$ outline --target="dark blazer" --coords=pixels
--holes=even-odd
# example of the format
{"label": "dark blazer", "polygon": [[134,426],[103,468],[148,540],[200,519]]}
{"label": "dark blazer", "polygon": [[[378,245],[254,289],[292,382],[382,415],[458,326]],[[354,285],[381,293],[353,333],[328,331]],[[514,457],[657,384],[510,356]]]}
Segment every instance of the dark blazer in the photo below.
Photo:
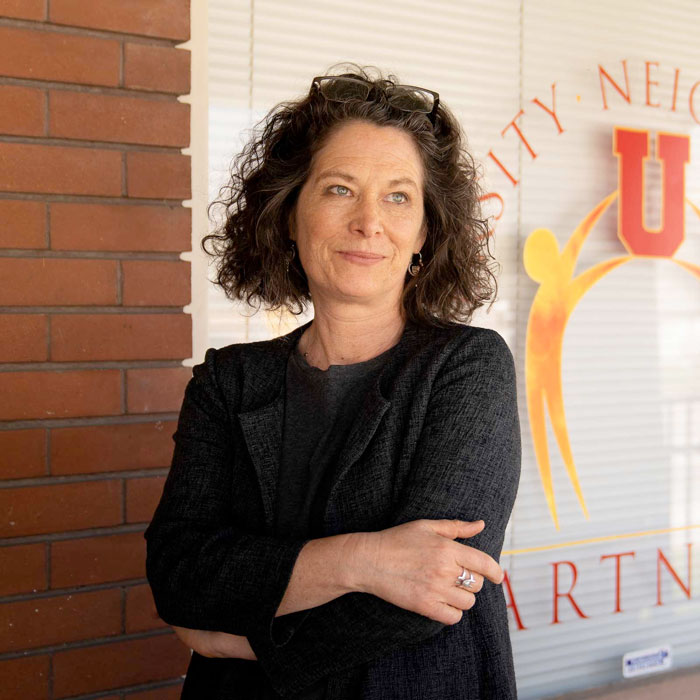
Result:
{"label": "dark blazer", "polygon": [[458,624],[446,625],[363,592],[353,592],[316,607],[275,618],[299,552],[309,539],[359,531],[376,531],[417,519],[485,520],[484,530],[473,538],[456,540],[484,551],[498,561],[519,482],[521,449],[513,356],[503,338],[493,330],[456,324],[446,329],[424,328],[409,322],[358,413],[334,470],[322,521],[315,524],[314,537],[302,541],[272,537],[283,420],[285,375],[288,356],[309,322],[276,339],[207,350],[203,363],[194,366],[179,416],[172,464],[159,505],[145,534],[147,542],[147,574],[161,618],[169,624],[246,635],[258,660],[212,659],[193,653],[182,697],[203,700],[253,698],[263,676],[282,697],[290,697],[319,679],[329,677],[329,699],[440,700],[450,697],[508,699],[517,697],[503,586],[487,581]]}

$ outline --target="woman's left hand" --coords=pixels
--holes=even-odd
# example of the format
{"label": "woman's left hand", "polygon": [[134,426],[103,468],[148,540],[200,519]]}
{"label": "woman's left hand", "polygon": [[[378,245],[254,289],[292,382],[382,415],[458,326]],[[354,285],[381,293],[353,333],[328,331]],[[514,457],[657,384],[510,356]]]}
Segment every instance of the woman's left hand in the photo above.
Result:
{"label": "woman's left hand", "polygon": [[248,660],[258,660],[249,643],[247,637],[240,635],[235,635],[218,631],[198,630],[174,626],[172,627],[179,639],[189,648],[203,656],[211,658],[240,658]]}

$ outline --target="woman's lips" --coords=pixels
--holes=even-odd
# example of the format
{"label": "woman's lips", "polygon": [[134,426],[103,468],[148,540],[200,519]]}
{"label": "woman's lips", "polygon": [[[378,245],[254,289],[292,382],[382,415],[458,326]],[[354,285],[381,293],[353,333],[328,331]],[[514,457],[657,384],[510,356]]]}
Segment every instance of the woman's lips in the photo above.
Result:
{"label": "woman's lips", "polygon": [[351,262],[363,265],[370,265],[378,262],[382,260],[383,256],[364,253],[355,253],[340,251],[340,254],[346,259]]}

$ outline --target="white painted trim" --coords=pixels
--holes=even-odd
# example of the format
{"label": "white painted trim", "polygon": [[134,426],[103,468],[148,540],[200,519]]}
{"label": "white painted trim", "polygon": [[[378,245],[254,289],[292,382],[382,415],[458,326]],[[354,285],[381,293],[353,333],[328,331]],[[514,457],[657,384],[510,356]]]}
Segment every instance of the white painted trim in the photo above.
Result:
{"label": "white painted trim", "polygon": [[192,357],[182,361],[185,367],[202,362],[208,345],[207,258],[199,243],[208,231],[206,208],[208,203],[208,70],[207,66],[208,46],[208,0],[195,0],[191,3],[190,20],[190,40],[178,45],[177,48],[189,49],[191,53],[191,90],[189,95],[180,96],[177,100],[190,104],[190,147],[181,150],[183,154],[191,156],[192,199],[183,201],[183,205],[192,209],[191,251],[181,253],[180,258],[191,262],[191,303],[183,308],[184,312],[192,314]]}

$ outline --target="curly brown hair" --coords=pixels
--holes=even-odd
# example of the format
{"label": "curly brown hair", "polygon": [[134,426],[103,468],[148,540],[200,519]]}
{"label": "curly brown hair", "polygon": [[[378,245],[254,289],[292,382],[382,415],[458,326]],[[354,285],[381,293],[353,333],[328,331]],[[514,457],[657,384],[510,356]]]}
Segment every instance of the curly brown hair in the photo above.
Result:
{"label": "curly brown hair", "polygon": [[[286,307],[291,314],[300,315],[311,301],[307,277],[297,255],[287,267],[289,251],[289,217],[311,169],[312,160],[334,130],[350,120],[362,120],[380,126],[395,126],[411,134],[420,152],[424,170],[424,211],[428,234],[421,252],[424,264],[415,278],[407,272],[401,301],[406,318],[423,326],[443,326],[470,321],[473,312],[497,294],[497,281],[491,266],[500,267],[490,253],[488,222],[481,218],[481,191],[477,181],[477,168],[466,148],[466,138],[454,114],[440,101],[431,120],[426,113],[400,110],[387,97],[399,82],[395,75],[372,77],[368,69],[350,63],[350,71],[339,74],[368,82],[372,87],[367,97],[356,97],[340,102],[328,100],[314,88],[303,98],[278,104],[256,125],[254,136],[233,161],[231,177],[207,210],[217,204],[225,206],[224,224],[201,240],[203,251],[218,260],[216,281],[228,298],[266,304],[271,311]],[[213,253],[206,248],[211,241]]]}

